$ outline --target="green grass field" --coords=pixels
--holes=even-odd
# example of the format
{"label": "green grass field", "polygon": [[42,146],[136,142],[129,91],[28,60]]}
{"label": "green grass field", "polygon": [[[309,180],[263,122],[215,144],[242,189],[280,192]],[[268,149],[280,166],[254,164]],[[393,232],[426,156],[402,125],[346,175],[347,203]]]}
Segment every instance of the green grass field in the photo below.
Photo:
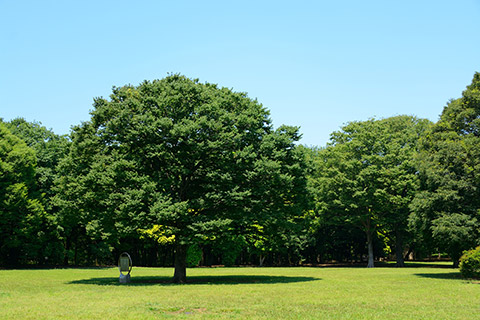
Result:
{"label": "green grass field", "polygon": [[185,285],[175,285],[168,282],[174,271],[170,268],[133,268],[132,281],[129,285],[118,285],[118,268],[27,270],[0,270],[0,319],[193,319],[423,319],[480,319],[480,283],[463,280],[457,270],[441,265],[414,264],[407,268],[382,267],[373,269],[359,268],[197,268],[188,270],[190,283]]}

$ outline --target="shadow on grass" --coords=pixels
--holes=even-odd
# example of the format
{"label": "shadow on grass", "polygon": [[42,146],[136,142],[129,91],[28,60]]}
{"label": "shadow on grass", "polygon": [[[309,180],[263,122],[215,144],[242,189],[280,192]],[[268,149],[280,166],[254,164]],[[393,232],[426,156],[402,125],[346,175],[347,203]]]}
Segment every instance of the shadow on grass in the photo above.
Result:
{"label": "shadow on grass", "polygon": [[[441,264],[434,262],[405,262],[405,266],[400,268],[430,268],[449,269],[455,269],[452,264]],[[394,262],[388,262],[390,263],[383,262],[379,262],[375,264],[375,267],[396,268],[398,268]]]}
{"label": "shadow on grass", "polygon": [[0,267],[0,270],[23,271],[35,271],[40,270],[38,271],[45,270],[64,270],[77,269],[79,270],[84,269],[97,270],[110,269],[116,266],[46,266],[42,265],[38,266],[34,265],[33,265],[28,266],[6,267]]}
{"label": "shadow on grass", "polygon": [[419,273],[414,275],[425,278],[435,279],[454,280],[465,280],[461,275],[461,273],[459,272],[452,272],[448,273]]}
{"label": "shadow on grass", "polygon": [[[413,261],[406,261],[404,266],[400,268],[433,268],[450,269],[454,269],[453,264],[446,264],[442,262],[430,261],[432,262],[426,261],[427,262],[421,261],[417,262]],[[331,268],[366,268],[368,263],[353,262],[355,263],[343,263],[333,262],[335,263],[313,264],[307,264],[302,266],[305,267]],[[392,261],[386,262],[380,262],[376,261],[374,265],[377,268],[397,268],[396,263]]]}
{"label": "shadow on grass", "polygon": [[[196,285],[203,284],[218,285],[257,284],[291,283],[301,282],[316,281],[321,280],[320,278],[308,277],[295,277],[277,276],[255,275],[244,276],[226,275],[224,276],[193,276],[187,277],[187,285]],[[93,278],[68,282],[67,284],[75,284],[106,285],[140,286],[157,285],[179,285],[172,283],[172,277],[140,276],[136,277],[132,275],[131,282],[127,284],[119,284],[119,277],[99,278]]]}

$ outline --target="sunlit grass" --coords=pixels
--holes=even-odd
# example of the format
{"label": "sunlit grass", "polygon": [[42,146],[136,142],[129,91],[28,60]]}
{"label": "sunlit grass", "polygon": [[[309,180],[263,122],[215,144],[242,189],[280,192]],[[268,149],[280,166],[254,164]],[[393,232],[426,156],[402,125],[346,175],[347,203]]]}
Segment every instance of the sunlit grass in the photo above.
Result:
{"label": "sunlit grass", "polygon": [[407,268],[384,267],[371,269],[361,268],[200,268],[187,270],[191,284],[175,285],[168,282],[174,270],[166,268],[134,268],[132,272],[132,283],[125,285],[118,284],[118,268],[96,269],[6,270],[0,270],[0,319],[151,319],[172,318],[221,319],[388,319],[480,319],[480,284],[462,279],[458,271],[445,265],[416,264]]}

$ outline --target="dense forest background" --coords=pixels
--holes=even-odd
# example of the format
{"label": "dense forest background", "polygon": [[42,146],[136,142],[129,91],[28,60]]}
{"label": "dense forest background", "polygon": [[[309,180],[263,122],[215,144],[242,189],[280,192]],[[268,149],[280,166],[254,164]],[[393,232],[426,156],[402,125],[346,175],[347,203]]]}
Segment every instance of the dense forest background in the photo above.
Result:
{"label": "dense forest background", "polygon": [[178,75],[134,86],[114,88],[110,99],[95,98],[91,120],[74,127],[68,136],[60,136],[36,122],[28,122],[22,118],[0,122],[0,266],[9,267],[39,265],[96,265],[115,264],[120,252],[129,251],[136,266],[175,266],[181,278],[184,266],[213,265],[300,265],[333,262],[361,262],[373,267],[378,260],[393,259],[402,267],[405,260],[448,256],[456,266],[463,251],[480,245],[480,72],[476,74],[460,98],[447,103],[437,123],[407,115],[351,122],[332,134],[326,147],[309,147],[299,144],[298,128],[285,126],[274,129],[267,109],[246,95]]}

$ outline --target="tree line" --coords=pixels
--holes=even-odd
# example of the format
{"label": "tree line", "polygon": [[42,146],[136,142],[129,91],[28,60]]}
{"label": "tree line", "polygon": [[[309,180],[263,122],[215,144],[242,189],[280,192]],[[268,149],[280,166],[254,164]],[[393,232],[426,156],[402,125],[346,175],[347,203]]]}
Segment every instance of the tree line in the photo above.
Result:
{"label": "tree line", "polygon": [[406,258],[420,259],[440,254],[448,255],[456,265],[462,252],[480,244],[478,216],[480,212],[480,73],[475,73],[473,80],[459,99],[449,101],[436,124],[410,115],[350,122],[331,135],[330,142],[323,148],[299,145],[299,128],[288,126],[273,127],[268,110],[247,95],[179,75],[172,75],[160,80],[146,81],[137,86],[114,87],[109,99],[95,98],[90,120],[73,127],[69,135],[60,136],[36,122],[28,122],[21,118],[0,122],[0,265],[9,267],[21,265],[91,265],[114,264],[120,252],[129,251],[137,265],[154,266],[175,266],[174,281],[185,282],[187,266],[224,264],[287,265],[316,264],[332,261],[365,262],[371,268],[378,259],[396,259],[397,266],[403,266]]}

